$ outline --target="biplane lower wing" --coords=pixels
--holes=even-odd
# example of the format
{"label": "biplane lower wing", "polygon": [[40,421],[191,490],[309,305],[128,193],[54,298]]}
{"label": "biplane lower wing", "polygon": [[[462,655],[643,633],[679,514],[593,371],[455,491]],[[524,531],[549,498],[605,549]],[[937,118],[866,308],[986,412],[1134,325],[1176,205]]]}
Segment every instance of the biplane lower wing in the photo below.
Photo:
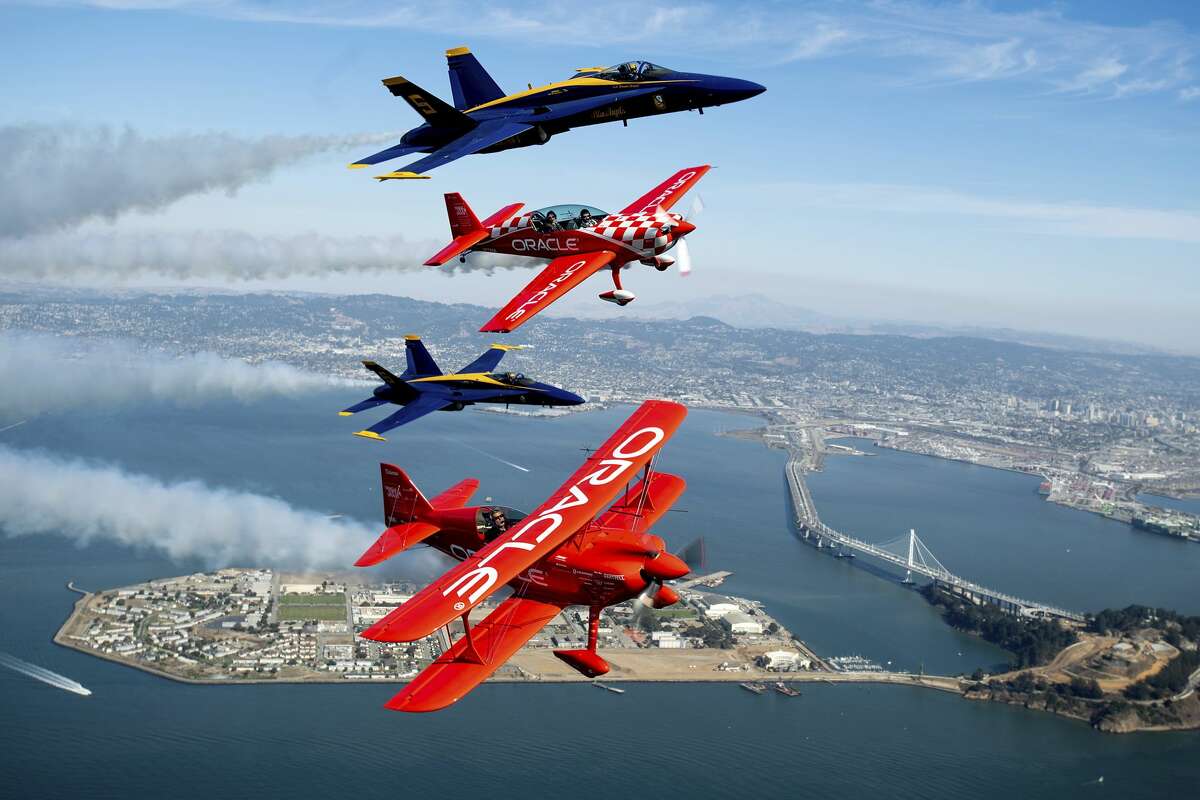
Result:
{"label": "biplane lower wing", "polygon": [[624,530],[640,533],[648,531],[672,506],[686,489],[686,481],[681,477],[666,473],[652,472],[648,484],[644,478],[625,492],[620,500],[598,519],[597,527],[609,530]]}
{"label": "biplane lower wing", "polygon": [[458,700],[490,676],[525,643],[559,614],[564,606],[513,596],[506,600],[484,620],[472,626],[470,638],[462,635],[454,645],[422,672],[386,704],[388,709],[412,712],[427,712],[442,709]]}
{"label": "biplane lower wing", "polygon": [[645,401],[605,443],[546,501],[514,528],[496,539],[442,576],[361,634],[365,638],[381,641],[416,641],[464,614],[550,553],[594,519],[600,510],[613,501],[678,428],[687,413],[686,406],[670,401],[653,400]]}

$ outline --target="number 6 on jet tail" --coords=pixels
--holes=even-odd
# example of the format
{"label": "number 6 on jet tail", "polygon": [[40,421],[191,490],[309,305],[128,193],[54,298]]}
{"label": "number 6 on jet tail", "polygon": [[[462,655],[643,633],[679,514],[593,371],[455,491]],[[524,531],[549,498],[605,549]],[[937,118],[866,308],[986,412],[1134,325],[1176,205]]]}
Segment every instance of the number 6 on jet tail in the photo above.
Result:
{"label": "number 6 on jet tail", "polygon": [[[601,609],[636,597],[644,605],[661,608],[679,601],[679,594],[663,582],[687,575],[703,555],[700,541],[676,555],[667,552],[663,540],[648,531],[685,490],[683,478],[651,470],[657,452],[683,421],[687,408],[671,401],[647,401],[544,503],[527,516],[502,507],[464,508],[479,481],[465,480],[428,502],[402,471],[392,465],[382,464],[387,531],[356,563],[361,567],[375,564],[422,541],[460,560],[460,564],[363,632],[362,638],[385,642],[414,642],[461,618],[464,634],[385,706],[390,709],[414,712],[439,710],[455,702],[496,671],[518,649],[569,605],[584,605],[590,610],[586,648],[554,651],[556,656],[589,678],[609,672],[609,666],[596,650]],[[505,585],[514,592],[477,625],[469,622],[470,611]]]}
{"label": "number 6 on jet tail", "polygon": [[445,197],[453,241],[424,263],[435,267],[471,252],[490,252],[553,259],[515,298],[479,330],[486,332],[510,333],[594,273],[608,266],[616,288],[598,295],[601,299],[623,306],[634,300],[636,295],[622,287],[620,270],[635,261],[664,271],[677,261],[663,254],[675,247],[681,275],[690,272],[690,258],[685,237],[696,229],[694,224],[671,209],[711,167],[704,165],[681,170],[614,215],[586,205],[567,204],[519,214],[523,204],[508,205],[480,222],[459,193],[447,193]]}

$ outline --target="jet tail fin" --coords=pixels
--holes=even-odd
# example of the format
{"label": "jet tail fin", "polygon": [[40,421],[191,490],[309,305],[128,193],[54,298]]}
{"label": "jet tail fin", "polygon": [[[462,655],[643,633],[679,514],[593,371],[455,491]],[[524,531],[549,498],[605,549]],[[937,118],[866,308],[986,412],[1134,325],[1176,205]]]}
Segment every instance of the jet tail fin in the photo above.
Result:
{"label": "jet tail fin", "polygon": [[438,376],[443,374],[419,337],[414,335],[407,335],[406,340],[406,351],[407,367],[403,376],[406,380],[414,378]]}
{"label": "jet tail fin", "polygon": [[446,51],[450,82],[455,107],[460,110],[474,107],[503,97],[504,93],[467,47],[460,47]]}
{"label": "jet tail fin", "polygon": [[402,98],[434,128],[456,128],[465,130],[475,127],[477,123],[465,113],[452,107],[433,94],[425,90],[401,76],[397,76],[383,80],[384,84],[394,96]]}

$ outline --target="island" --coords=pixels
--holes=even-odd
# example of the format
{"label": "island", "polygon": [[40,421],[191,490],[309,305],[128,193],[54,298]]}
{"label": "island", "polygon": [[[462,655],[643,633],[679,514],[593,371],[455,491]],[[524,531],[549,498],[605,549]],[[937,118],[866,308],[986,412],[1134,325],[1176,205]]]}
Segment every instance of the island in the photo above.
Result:
{"label": "island", "polygon": [[[174,680],[206,684],[306,682],[405,682],[439,657],[462,632],[460,623],[412,643],[383,643],[361,639],[357,634],[410,598],[417,587],[404,581],[373,585],[354,582],[362,578],[339,574],[287,574],[259,568],[228,568],[83,594],[54,638],[58,644]],[[604,610],[600,630],[600,651],[613,668],[604,681],[691,682],[867,682],[898,683],[960,693],[966,685],[960,678],[887,671],[856,655],[822,658],[768,614],[760,602],[711,592],[729,573],[721,572],[676,584],[682,598],[677,605],[656,611],[630,601]],[[581,648],[586,638],[587,610],[569,607],[492,676],[495,682],[562,682],[587,680],[553,656],[553,649]],[[488,600],[479,609],[480,619],[496,606]]]}

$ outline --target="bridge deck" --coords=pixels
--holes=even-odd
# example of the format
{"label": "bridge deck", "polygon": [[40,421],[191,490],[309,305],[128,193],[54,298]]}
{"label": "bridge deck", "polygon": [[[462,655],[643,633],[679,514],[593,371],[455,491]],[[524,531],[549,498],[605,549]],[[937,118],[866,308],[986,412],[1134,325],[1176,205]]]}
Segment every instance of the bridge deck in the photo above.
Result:
{"label": "bridge deck", "polygon": [[841,545],[907,570],[921,574],[962,591],[1031,612],[1083,622],[1084,616],[1077,612],[1021,598],[983,586],[955,575],[947,570],[933,557],[936,566],[894,553],[880,546],[840,532],[821,522],[796,460],[791,458],[786,467],[786,473],[798,523],[807,531]]}

